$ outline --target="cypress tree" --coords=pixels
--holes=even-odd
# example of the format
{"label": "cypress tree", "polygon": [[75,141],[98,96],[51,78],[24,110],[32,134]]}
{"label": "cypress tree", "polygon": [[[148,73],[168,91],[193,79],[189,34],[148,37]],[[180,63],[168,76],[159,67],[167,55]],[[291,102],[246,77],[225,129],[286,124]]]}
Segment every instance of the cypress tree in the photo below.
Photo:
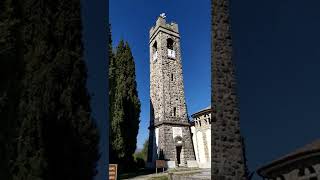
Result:
{"label": "cypress tree", "polygon": [[91,118],[90,99],[86,87],[87,70],[83,58],[83,49],[82,45],[80,4],[79,0],[40,1],[32,0],[23,1],[24,33],[24,41],[25,47],[24,60],[26,64],[26,70],[22,85],[23,89],[22,96],[19,107],[20,126],[17,149],[18,155],[15,163],[14,172],[14,180],[70,179],[85,180],[92,179],[96,172],[96,162],[99,158],[98,149],[98,143],[99,141],[97,129],[93,123]]}
{"label": "cypress tree", "polygon": [[136,149],[138,130],[139,130],[139,126],[140,120],[139,121],[140,113],[140,102],[138,96],[136,79],[135,72],[135,65],[131,50],[128,43],[126,43],[125,46],[125,50],[123,55],[124,59],[127,59],[127,63],[125,66],[126,87],[125,93],[126,93],[124,101],[125,106],[126,121],[124,129],[124,131],[128,133],[126,133],[126,138],[127,144],[126,142],[127,147],[126,160],[129,160],[128,165],[130,165],[129,162],[133,162],[133,155]]}
{"label": "cypress tree", "polygon": [[110,60],[109,72],[110,74],[110,97],[109,95],[110,101],[110,147],[112,155],[110,157],[110,163],[119,163],[119,160],[125,158],[125,139],[123,130],[124,119],[123,98],[125,94],[124,91],[125,90],[124,85],[125,80],[124,79],[124,72],[122,64],[123,59],[120,59],[119,52],[122,52],[124,47],[124,43],[122,40],[118,46],[117,45],[117,50],[114,58]]}
{"label": "cypress tree", "polygon": [[143,145],[143,147],[142,152],[144,161],[147,162],[148,150],[149,141],[150,140],[146,139]]}
{"label": "cypress tree", "polygon": [[109,78],[110,84],[110,128],[110,147],[112,155],[110,155],[110,162],[119,163],[122,170],[128,170],[130,166],[134,163],[133,155],[135,151],[140,120],[139,121],[140,111],[140,102],[138,96],[136,80],[134,59],[132,55],[131,50],[128,44],[121,40],[117,48],[113,59],[110,63],[109,72],[113,72]]}
{"label": "cypress tree", "polygon": [[0,179],[11,180],[11,166],[13,162],[12,159],[16,156],[15,151],[15,137],[18,123],[17,122],[17,112],[16,114],[20,93],[20,80],[23,73],[22,64],[22,57],[21,30],[20,9],[17,1],[11,0],[4,0],[0,2],[0,160]]}
{"label": "cypress tree", "polygon": [[114,124],[114,110],[115,102],[114,104],[115,96],[115,89],[116,85],[115,81],[116,73],[116,68],[115,61],[112,44],[111,26],[109,23],[108,30],[108,36],[109,42],[108,46],[109,62],[108,70],[109,90],[109,118],[110,122],[109,140],[109,162],[112,163],[117,163],[117,156],[115,155],[116,151],[113,150],[115,149],[113,145],[115,139],[114,138],[114,131],[112,130],[116,129],[112,126],[112,121]]}

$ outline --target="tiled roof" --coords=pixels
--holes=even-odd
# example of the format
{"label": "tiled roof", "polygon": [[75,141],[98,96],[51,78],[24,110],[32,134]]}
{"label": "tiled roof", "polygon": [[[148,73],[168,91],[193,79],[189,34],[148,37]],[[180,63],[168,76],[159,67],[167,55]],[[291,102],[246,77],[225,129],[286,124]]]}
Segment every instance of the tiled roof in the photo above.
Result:
{"label": "tiled roof", "polygon": [[192,114],[191,116],[193,116],[204,111],[211,109],[211,105],[198,111]]}
{"label": "tiled roof", "polygon": [[202,111],[206,110],[211,109],[211,105],[209,105],[209,106],[205,108],[200,110],[199,112]]}
{"label": "tiled roof", "polygon": [[313,142],[306,145],[300,148],[293,152],[288,154],[281,158],[282,159],[287,157],[296,155],[302,153],[308,152],[311,151],[320,150],[320,139],[318,139],[314,141]]}
{"label": "tiled roof", "polygon": [[318,139],[314,141],[286,155],[282,156],[282,157],[275,160],[260,168],[259,168],[258,172],[260,175],[260,172],[264,170],[274,166],[281,163],[285,162],[289,160],[291,160],[301,156],[315,152],[320,152],[320,139]]}

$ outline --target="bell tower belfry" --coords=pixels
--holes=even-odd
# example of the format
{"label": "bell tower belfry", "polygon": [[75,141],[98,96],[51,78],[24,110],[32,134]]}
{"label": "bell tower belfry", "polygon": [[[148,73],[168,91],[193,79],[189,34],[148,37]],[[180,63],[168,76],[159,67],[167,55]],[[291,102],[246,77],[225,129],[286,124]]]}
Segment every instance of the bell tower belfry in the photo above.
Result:
{"label": "bell tower belfry", "polygon": [[149,137],[148,160],[148,167],[155,167],[155,160],[160,159],[166,160],[168,167],[171,168],[179,166],[187,166],[195,161],[194,151],[191,138],[190,126],[188,118],[184,92],[180,39],[177,23],[167,23],[163,12],[158,18],[155,26],[150,29],[149,45],[150,51],[150,118]]}

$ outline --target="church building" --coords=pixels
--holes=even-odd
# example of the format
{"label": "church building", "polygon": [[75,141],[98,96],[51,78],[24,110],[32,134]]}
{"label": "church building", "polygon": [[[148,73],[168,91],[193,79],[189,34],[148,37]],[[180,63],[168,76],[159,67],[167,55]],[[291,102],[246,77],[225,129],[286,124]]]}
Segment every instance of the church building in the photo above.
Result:
{"label": "church building", "polygon": [[191,128],[192,138],[195,154],[197,163],[199,168],[211,168],[211,117],[212,109],[210,105],[209,107],[208,107],[197,112],[191,115],[192,119],[190,123],[191,124]]}

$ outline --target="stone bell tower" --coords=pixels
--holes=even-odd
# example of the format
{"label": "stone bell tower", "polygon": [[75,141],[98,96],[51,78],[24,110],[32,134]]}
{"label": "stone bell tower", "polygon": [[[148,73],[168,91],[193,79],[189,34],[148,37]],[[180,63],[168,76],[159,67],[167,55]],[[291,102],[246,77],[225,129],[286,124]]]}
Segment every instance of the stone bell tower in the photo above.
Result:
{"label": "stone bell tower", "polygon": [[166,160],[167,165],[170,169],[179,166],[190,166],[194,165],[195,159],[191,136],[190,125],[188,121],[187,111],[184,93],[183,77],[182,72],[182,63],[180,45],[180,37],[177,23],[167,23],[163,12],[158,18],[155,26],[150,29],[149,45],[150,51],[150,118],[149,137],[148,160],[147,166],[151,167],[155,167],[155,160],[160,159]]}

